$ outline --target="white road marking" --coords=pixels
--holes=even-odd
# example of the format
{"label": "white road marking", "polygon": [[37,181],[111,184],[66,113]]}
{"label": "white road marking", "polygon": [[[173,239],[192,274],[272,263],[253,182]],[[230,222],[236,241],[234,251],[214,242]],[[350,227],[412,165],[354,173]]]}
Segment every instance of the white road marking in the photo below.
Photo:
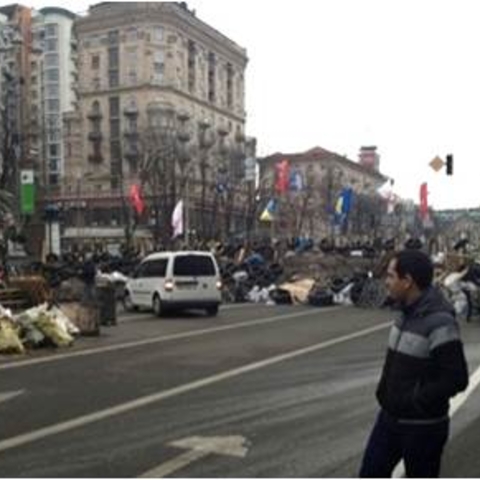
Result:
{"label": "white road marking", "polygon": [[0,403],[1,403],[5,402],[25,393],[25,390],[17,390],[19,391],[15,391],[0,393]]}
{"label": "white road marking", "polygon": [[[87,349],[69,353],[65,353],[39,358],[8,363],[0,365],[0,370],[5,370],[27,366],[60,361],[71,358],[88,356],[96,354],[121,350],[182,339],[201,336],[219,332],[232,330],[266,324],[279,321],[311,315],[315,310],[309,310],[291,314],[283,315],[279,315],[258,320],[242,322],[210,328],[202,329],[165,336],[161,336],[118,344],[100,347]],[[340,309],[338,307],[318,309],[318,313],[326,313]]]}
{"label": "white road marking", "polygon": [[247,440],[242,436],[210,437],[204,437],[196,436],[169,443],[170,446],[187,449],[188,451],[148,471],[142,474],[139,478],[161,478],[166,477],[195,461],[212,454],[231,456],[242,458],[246,456],[248,449],[245,445]]}
{"label": "white road marking", "polygon": [[[156,318],[153,313],[147,311],[145,312],[141,312],[134,314],[122,315],[118,315],[117,323],[127,323],[132,321]],[[254,307],[258,307],[260,304],[250,303],[239,303],[237,304],[228,304],[220,306],[220,311],[226,311],[231,310],[248,308]]]}
{"label": "white road marking", "polygon": [[[473,393],[480,383],[480,366],[470,377],[469,382],[469,386],[465,391],[458,394],[451,400],[450,411],[450,416],[453,417],[458,411],[472,393]],[[403,459],[396,467],[393,473],[393,478],[402,478],[406,476],[405,467]]]}
{"label": "white road marking", "polygon": [[283,354],[277,355],[267,359],[255,362],[176,387],[145,396],[108,408],[49,426],[0,441],[0,452],[4,451],[77,428],[125,413],[130,412],[167,399],[230,379],[251,372],[308,354],[353,340],[387,328],[391,326],[391,321],[367,328],[357,332],[339,337]]}

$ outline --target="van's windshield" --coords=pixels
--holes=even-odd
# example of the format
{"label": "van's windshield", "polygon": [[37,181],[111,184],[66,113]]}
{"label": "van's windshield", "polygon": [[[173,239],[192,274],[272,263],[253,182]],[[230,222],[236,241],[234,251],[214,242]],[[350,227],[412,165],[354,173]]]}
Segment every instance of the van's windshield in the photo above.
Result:
{"label": "van's windshield", "polygon": [[175,257],[173,271],[173,275],[177,277],[180,276],[196,277],[203,276],[215,276],[216,272],[214,264],[211,257],[207,256],[191,255],[180,255]]}

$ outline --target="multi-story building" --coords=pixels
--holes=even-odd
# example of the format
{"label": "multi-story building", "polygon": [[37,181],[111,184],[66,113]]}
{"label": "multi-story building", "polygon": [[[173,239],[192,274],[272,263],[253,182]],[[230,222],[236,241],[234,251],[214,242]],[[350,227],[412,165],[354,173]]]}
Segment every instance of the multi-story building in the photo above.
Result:
{"label": "multi-story building", "polygon": [[37,113],[32,120],[36,131],[35,139],[37,148],[44,160],[41,167],[41,179],[47,193],[60,189],[61,180],[65,174],[65,160],[66,154],[63,139],[63,115],[75,110],[77,99],[76,90],[77,80],[76,57],[76,42],[72,32],[73,23],[77,15],[65,9],[56,7],[47,7],[38,11],[34,17],[32,28],[34,41],[42,47],[43,55],[36,60],[31,60],[31,79],[30,77],[32,106]]}
{"label": "multi-story building", "polygon": [[[40,53],[32,41],[31,32],[32,19],[31,14],[31,9],[17,4],[0,7],[0,50],[2,73],[0,77],[0,88],[6,113],[9,117],[7,124],[1,126],[9,132],[2,132],[13,136],[13,141],[16,145],[15,150],[15,172],[10,184],[18,193],[18,178],[20,169],[24,167],[31,167],[36,160],[32,149],[30,121],[31,110],[30,99],[30,65],[31,59]],[[9,160],[12,161],[12,155],[9,155]]]}
{"label": "multi-story building", "polygon": [[[91,226],[94,230],[83,228],[84,236],[102,237],[101,227],[110,232],[117,226],[118,236],[122,236],[126,193],[139,174],[137,167],[144,146],[145,130],[153,125],[161,126],[165,115],[174,111],[174,117],[179,116],[187,130],[188,148],[194,161],[199,161],[201,146],[198,138],[208,129],[211,152],[227,146],[230,152],[245,140],[245,91],[244,78],[247,61],[246,51],[231,40],[201,20],[182,2],[105,2],[90,7],[88,14],[76,20],[74,28],[78,44],[79,88],[79,107],[76,114],[65,119],[70,133],[64,140],[69,149],[66,153],[62,195],[59,199],[63,205],[70,205],[74,201],[78,208],[84,208],[84,216],[75,212],[65,233],[66,237],[79,235],[78,225]],[[243,170],[243,160],[237,155],[236,170]]]}
{"label": "multi-story building", "polygon": [[356,216],[355,220],[357,233],[373,233],[366,230],[375,222],[379,224],[379,219],[373,219],[376,213],[375,202],[378,206],[377,189],[389,179],[379,172],[380,159],[375,147],[361,147],[358,163],[345,157],[319,147],[316,147],[303,153],[284,154],[276,153],[260,160],[260,183],[261,195],[265,201],[275,194],[275,185],[278,167],[281,162],[287,161],[289,174],[292,179],[299,178],[299,185],[292,185],[293,191],[289,190],[285,195],[277,195],[277,199],[283,204],[283,212],[278,213],[276,233],[295,234],[307,234],[314,238],[321,238],[332,233],[332,217],[336,201],[343,188],[351,188],[357,198],[361,198],[361,203],[356,201]]}

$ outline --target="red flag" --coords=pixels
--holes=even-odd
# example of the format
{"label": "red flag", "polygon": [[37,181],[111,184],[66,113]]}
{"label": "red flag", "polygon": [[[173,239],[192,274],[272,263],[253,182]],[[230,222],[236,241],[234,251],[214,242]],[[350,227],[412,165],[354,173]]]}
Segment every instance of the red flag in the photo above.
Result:
{"label": "red flag", "polygon": [[420,191],[420,213],[422,220],[425,220],[428,216],[428,192],[427,183],[425,182],[421,184]]}
{"label": "red flag", "polygon": [[140,187],[138,184],[133,184],[130,189],[130,192],[129,197],[133,207],[137,213],[137,214],[141,215],[143,213],[145,206],[144,200],[143,200]]}
{"label": "red flag", "polygon": [[275,165],[276,177],[275,188],[276,192],[280,194],[285,193],[287,190],[288,192],[290,175],[289,172],[289,164],[288,160],[283,160]]}

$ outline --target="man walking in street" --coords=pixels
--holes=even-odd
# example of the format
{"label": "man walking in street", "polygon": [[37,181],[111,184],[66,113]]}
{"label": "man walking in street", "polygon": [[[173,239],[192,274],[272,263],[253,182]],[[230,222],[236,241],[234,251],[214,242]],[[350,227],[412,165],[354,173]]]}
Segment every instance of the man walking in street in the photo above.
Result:
{"label": "man walking in street", "polygon": [[419,250],[405,250],[393,256],[388,267],[386,285],[390,296],[401,307],[401,316],[395,321],[390,333],[387,353],[376,395],[381,408],[369,438],[360,470],[359,477],[390,477],[397,463],[403,459],[407,477],[439,477],[441,458],[449,433],[449,399],[467,388],[468,382],[468,370],[453,308],[436,288],[432,286],[433,266],[429,257]]}

